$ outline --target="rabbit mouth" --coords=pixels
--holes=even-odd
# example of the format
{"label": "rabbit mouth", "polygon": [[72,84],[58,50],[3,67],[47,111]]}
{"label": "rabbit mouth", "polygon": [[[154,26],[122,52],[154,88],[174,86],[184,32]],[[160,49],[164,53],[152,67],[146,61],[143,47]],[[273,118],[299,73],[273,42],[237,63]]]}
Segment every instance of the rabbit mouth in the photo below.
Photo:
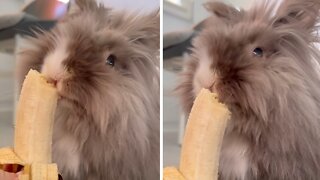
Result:
{"label": "rabbit mouth", "polygon": [[231,90],[226,89],[222,89],[218,88],[215,90],[210,92],[216,93],[219,101],[220,102],[228,105],[231,104],[235,103],[235,101],[234,96],[232,92],[229,91]]}
{"label": "rabbit mouth", "polygon": [[205,87],[205,89],[207,89],[213,93],[217,94],[218,100],[222,103],[226,104],[230,104],[235,102],[234,94],[232,90],[228,85],[227,83],[220,83],[222,82],[217,80],[213,82],[209,87]]}

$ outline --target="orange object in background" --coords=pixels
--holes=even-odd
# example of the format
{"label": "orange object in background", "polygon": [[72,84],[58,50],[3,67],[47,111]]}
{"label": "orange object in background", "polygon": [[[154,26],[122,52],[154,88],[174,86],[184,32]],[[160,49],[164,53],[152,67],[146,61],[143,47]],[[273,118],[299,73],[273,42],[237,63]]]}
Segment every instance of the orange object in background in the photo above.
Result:
{"label": "orange object in background", "polygon": [[69,6],[69,0],[36,0],[32,2],[32,3],[25,7],[24,12],[25,12],[34,16],[42,20],[55,20],[60,19],[68,12]]}

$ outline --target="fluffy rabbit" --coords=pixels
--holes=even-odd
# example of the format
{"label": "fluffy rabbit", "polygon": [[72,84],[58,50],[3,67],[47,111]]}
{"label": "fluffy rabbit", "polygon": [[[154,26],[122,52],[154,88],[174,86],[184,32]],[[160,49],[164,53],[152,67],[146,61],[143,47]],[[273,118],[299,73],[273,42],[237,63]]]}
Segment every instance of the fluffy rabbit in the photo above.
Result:
{"label": "fluffy rabbit", "polygon": [[37,37],[29,39],[32,46],[23,50],[19,56],[17,68],[17,79],[21,83],[27,71],[31,68],[37,69],[47,76],[49,80],[56,84],[60,98],[58,104],[54,126],[53,149],[53,161],[58,164],[58,168],[65,180],[159,180],[159,124],[159,92],[159,12],[154,12],[146,15],[115,11],[96,4],[95,0],[76,0],[78,8],[49,32],[37,33]]}
{"label": "fluffy rabbit", "polygon": [[206,4],[206,8],[213,13],[202,32],[194,39],[192,53],[181,74],[181,80],[177,88],[179,94],[186,113],[189,113],[194,99],[201,88],[206,88],[218,94],[219,100],[227,105],[232,113],[232,117],[226,129],[220,160],[219,176],[221,180],[318,180],[320,176],[320,82],[319,69],[320,53],[315,44],[319,43],[319,35],[317,31],[317,22],[319,18],[320,0],[285,0],[281,3],[276,4],[269,1],[262,1],[249,10],[240,10],[219,2],[210,2]]}

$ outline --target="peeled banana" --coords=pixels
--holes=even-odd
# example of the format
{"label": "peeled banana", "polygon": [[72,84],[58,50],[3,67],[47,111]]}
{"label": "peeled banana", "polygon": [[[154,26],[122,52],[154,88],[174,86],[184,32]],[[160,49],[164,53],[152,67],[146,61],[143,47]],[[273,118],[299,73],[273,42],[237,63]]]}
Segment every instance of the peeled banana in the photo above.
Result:
{"label": "peeled banana", "polygon": [[0,149],[0,164],[19,164],[24,166],[23,172],[19,177],[20,180],[58,180],[58,174],[57,165],[52,163],[51,155],[52,153],[51,146],[52,148],[52,135],[55,109],[57,104],[58,95],[55,87],[47,82],[47,81],[41,74],[34,70],[30,70],[23,84],[18,106],[16,117],[16,123],[14,139],[14,149],[6,148]]}
{"label": "peeled banana", "polygon": [[185,179],[181,173],[177,168],[173,167],[166,167],[165,169],[164,167],[163,174],[164,172],[164,176],[163,180],[185,180]]}
{"label": "peeled banana", "polygon": [[40,74],[37,71],[31,70],[28,74],[24,82],[19,101],[16,118],[16,122],[14,144],[14,151],[24,162],[29,163],[51,163],[51,154],[52,136],[54,117],[54,113],[56,108],[58,96],[55,87],[47,82],[47,80]]}
{"label": "peeled banana", "polygon": [[[205,89],[202,89],[200,93],[197,97],[192,108],[188,121],[181,151],[180,165],[179,169],[174,170],[170,169],[164,169],[164,180],[180,180],[183,175],[184,180],[217,180],[218,178],[219,156],[224,133],[227,123],[230,118],[230,113],[226,106],[218,102],[216,95]],[[173,172],[176,176],[172,176]],[[177,175],[179,173],[181,177]]]}

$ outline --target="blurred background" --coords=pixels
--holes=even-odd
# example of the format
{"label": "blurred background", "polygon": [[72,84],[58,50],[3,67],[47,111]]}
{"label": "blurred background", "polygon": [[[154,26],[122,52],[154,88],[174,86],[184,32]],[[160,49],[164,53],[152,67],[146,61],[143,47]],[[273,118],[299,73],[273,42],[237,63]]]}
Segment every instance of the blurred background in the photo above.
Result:
{"label": "blurred background", "polygon": [[[180,157],[180,147],[184,131],[186,120],[178,101],[173,92],[177,82],[177,73],[181,72],[181,67],[184,60],[188,55],[188,52],[185,48],[190,46],[190,42],[194,36],[196,36],[197,31],[201,30],[201,21],[208,17],[209,15],[203,7],[206,0],[164,0],[163,25],[164,39],[163,43],[164,59],[163,83],[164,93],[163,101],[164,141],[164,166],[178,166]],[[219,1],[234,5],[236,7],[245,9],[250,7],[250,6],[254,0],[221,0]]]}
{"label": "blurred background", "polygon": [[[31,34],[30,29],[37,27],[48,30],[53,27],[57,21],[63,17],[74,4],[74,0],[68,1],[70,0],[0,0],[0,147],[11,146],[13,141],[14,114],[15,108],[16,96],[14,78],[14,69],[17,56],[16,52],[20,49],[29,45],[29,44],[24,41],[24,37]],[[124,9],[130,11],[146,12],[158,9],[160,4],[159,0],[97,0],[97,2],[105,4],[107,6],[117,9]]]}

